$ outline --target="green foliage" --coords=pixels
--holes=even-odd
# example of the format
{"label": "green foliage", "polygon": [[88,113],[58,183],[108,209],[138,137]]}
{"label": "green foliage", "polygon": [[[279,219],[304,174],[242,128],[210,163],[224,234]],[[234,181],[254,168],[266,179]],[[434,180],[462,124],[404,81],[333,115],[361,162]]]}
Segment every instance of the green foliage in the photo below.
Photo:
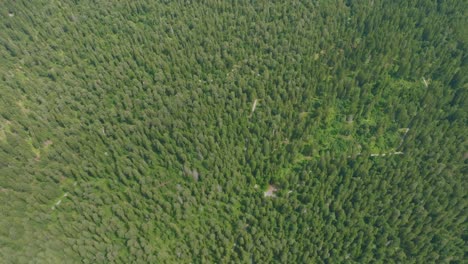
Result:
{"label": "green foliage", "polygon": [[[466,252],[467,112],[467,4],[463,1],[294,1],[290,2],[262,1],[138,1],[8,1],[0,11],[0,246],[0,259],[7,263],[287,263],[462,263]],[[270,198],[263,193],[271,186],[277,189]]]}

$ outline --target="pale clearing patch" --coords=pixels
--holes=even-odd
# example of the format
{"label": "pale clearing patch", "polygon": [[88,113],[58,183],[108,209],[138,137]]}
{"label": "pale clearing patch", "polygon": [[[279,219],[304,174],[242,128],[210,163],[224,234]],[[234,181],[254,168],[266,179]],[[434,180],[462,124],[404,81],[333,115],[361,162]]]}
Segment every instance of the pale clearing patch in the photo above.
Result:
{"label": "pale clearing patch", "polygon": [[11,122],[8,120],[4,120],[6,121],[0,122],[0,141],[2,140],[6,140],[6,132],[10,130],[10,126]]}
{"label": "pale clearing patch", "polygon": [[53,144],[53,141],[51,140],[47,140],[43,143],[44,147],[47,147]]}
{"label": "pale clearing patch", "polygon": [[185,166],[184,167],[184,173],[186,176],[190,176],[196,181],[200,180],[199,179],[199,174],[197,170],[195,169],[191,170],[189,167]]}
{"label": "pale clearing patch", "polygon": [[265,197],[276,197],[275,192],[279,189],[277,188],[276,187],[272,185],[268,185],[268,187],[264,194]]}
{"label": "pale clearing patch", "polygon": [[23,101],[17,101],[16,103],[17,105],[20,109],[22,113],[26,113],[25,114],[30,112],[31,111],[27,108],[25,106]]}
{"label": "pale clearing patch", "polygon": [[252,115],[254,112],[257,106],[258,100],[259,99],[255,99],[253,103],[250,116],[252,116]]}
{"label": "pale clearing patch", "polygon": [[406,132],[407,134],[410,129],[411,128],[409,128],[402,128],[398,129],[398,131],[405,134],[406,136]]}
{"label": "pale clearing patch", "polygon": [[299,113],[299,118],[303,119],[303,118],[307,117],[307,115],[311,112],[303,112]]}
{"label": "pale clearing patch", "polygon": [[52,210],[56,210],[54,209],[61,204],[62,200],[63,199],[68,196],[68,192],[64,193],[62,197],[51,207]]}
{"label": "pale clearing patch", "polygon": [[423,82],[426,88],[428,88],[429,83],[423,76],[422,78]]}
{"label": "pale clearing patch", "polygon": [[377,153],[369,155],[372,157],[386,156],[395,155],[402,155],[405,153],[403,152],[391,152],[393,153],[388,153],[379,154]]}

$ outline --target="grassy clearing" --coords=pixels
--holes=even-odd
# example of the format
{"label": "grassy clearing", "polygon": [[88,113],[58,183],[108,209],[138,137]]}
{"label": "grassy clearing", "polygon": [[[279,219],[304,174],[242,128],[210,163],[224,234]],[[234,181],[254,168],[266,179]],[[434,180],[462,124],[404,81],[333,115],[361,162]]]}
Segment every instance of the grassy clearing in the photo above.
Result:
{"label": "grassy clearing", "polygon": [[33,139],[30,137],[28,137],[26,141],[30,147],[32,151],[35,155],[36,156],[36,160],[39,160],[41,156],[41,150],[38,148],[34,147],[33,143]]}
{"label": "grassy clearing", "polygon": [[2,141],[6,140],[6,133],[10,132],[10,126],[11,122],[8,120],[2,120],[4,121],[0,121],[0,141]]}

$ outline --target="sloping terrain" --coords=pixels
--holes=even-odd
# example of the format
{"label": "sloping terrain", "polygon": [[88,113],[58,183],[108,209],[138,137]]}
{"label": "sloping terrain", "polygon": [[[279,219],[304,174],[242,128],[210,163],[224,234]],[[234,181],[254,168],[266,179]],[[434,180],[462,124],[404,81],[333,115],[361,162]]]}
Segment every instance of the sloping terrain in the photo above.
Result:
{"label": "sloping terrain", "polygon": [[[0,11],[0,258],[6,263],[319,263],[462,263],[466,253],[467,113],[467,4],[463,1],[378,1],[290,2],[210,1],[9,1]],[[274,196],[264,197],[269,186],[275,186]]]}

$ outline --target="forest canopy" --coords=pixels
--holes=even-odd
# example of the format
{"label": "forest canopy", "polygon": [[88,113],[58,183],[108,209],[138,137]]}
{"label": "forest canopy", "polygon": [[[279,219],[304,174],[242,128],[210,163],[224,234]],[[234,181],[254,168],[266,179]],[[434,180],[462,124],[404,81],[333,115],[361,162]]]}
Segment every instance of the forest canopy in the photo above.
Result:
{"label": "forest canopy", "polygon": [[301,1],[148,1],[17,1],[2,1],[0,15],[0,262],[13,263],[462,263],[466,260],[468,167],[467,115],[468,37],[468,2],[459,0],[437,1],[424,0],[412,1]]}

